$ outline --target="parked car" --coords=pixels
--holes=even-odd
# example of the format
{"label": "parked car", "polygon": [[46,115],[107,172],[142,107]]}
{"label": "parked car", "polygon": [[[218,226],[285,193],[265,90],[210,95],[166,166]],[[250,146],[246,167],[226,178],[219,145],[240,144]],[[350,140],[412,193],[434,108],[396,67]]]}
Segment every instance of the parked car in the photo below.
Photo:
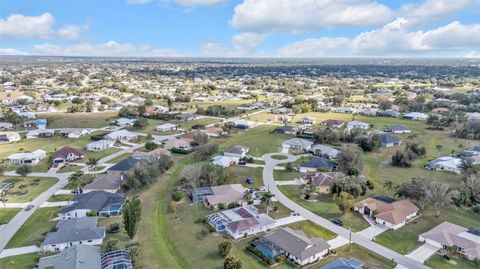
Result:
{"label": "parked car", "polygon": [[332,221],[332,223],[339,226],[343,226],[343,222],[340,220],[336,219]]}
{"label": "parked car", "polygon": [[253,184],[254,183],[254,179],[250,177],[248,177],[246,181],[248,184]]}
{"label": "parked car", "polygon": [[238,160],[238,165],[245,165],[248,163],[244,160],[240,160],[239,162]]}
{"label": "parked car", "polygon": [[35,207],[32,205],[27,205],[29,206],[25,207],[24,211],[25,209],[25,211],[29,211]]}

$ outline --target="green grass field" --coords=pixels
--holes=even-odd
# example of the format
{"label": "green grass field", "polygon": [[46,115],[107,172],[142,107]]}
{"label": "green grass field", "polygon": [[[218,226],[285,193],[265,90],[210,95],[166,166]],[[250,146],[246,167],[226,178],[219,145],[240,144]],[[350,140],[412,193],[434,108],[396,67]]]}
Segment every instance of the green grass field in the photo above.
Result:
{"label": "green grass field", "polygon": [[3,203],[0,202],[0,225],[2,225],[7,223],[22,209],[16,208],[5,208],[3,207]]}
{"label": "green grass field", "polygon": [[318,215],[330,220],[339,219],[343,221],[345,227],[351,226],[354,232],[362,230],[369,227],[367,222],[358,214],[350,213],[343,215],[342,214],[331,195],[323,194],[318,196],[316,201],[305,201],[300,198],[301,191],[300,191],[298,186],[280,186],[279,188],[288,198],[302,206]]}
{"label": "green grass field", "polygon": [[34,245],[40,245],[44,238],[46,233],[50,232],[56,226],[56,222],[51,219],[56,216],[59,209],[57,206],[53,208],[40,208],[35,211],[32,215],[15,234],[12,238],[8,243],[6,248],[11,248],[27,246]]}
{"label": "green grass field", "polygon": [[117,112],[97,112],[93,113],[42,113],[39,118],[48,118],[48,128],[101,128],[109,125],[109,124],[113,119],[117,118]]}
{"label": "green grass field", "polygon": [[72,201],[74,197],[74,195],[72,194],[60,194],[58,195],[54,195],[50,197],[47,201],[50,202],[57,202],[68,201]]}
{"label": "green grass field", "polygon": [[35,267],[40,256],[38,253],[33,253],[29,254],[26,254],[14,256],[9,257],[0,259],[0,269],[30,269]]}
{"label": "green grass field", "polygon": [[[56,183],[59,180],[56,178],[43,178],[27,177],[12,177],[0,176],[0,182],[9,182],[13,183],[14,187],[7,192],[6,199],[10,202],[28,202],[34,199],[39,195]],[[27,194],[23,194],[24,191]]]}
{"label": "green grass field", "polygon": [[290,228],[296,230],[300,230],[304,232],[308,237],[316,237],[321,238],[328,241],[329,240],[334,238],[338,235],[310,221],[300,221],[302,222],[298,222],[287,225]]}
{"label": "green grass field", "polygon": [[435,255],[425,262],[425,265],[430,267],[433,269],[476,269],[480,268],[480,264],[476,264],[473,262],[464,259],[460,259],[455,257],[452,257],[450,262],[446,260],[443,256],[437,255]]}
{"label": "green grass field", "polygon": [[[101,247],[102,250],[105,250],[108,242],[110,240],[117,240],[117,248],[125,248],[131,241],[123,227],[123,217],[121,216],[111,216],[113,217],[104,218],[100,218],[98,222],[97,226],[102,226],[106,227],[107,232],[102,244]],[[109,226],[112,224],[120,224],[120,231],[117,233],[110,233],[108,232]]]}

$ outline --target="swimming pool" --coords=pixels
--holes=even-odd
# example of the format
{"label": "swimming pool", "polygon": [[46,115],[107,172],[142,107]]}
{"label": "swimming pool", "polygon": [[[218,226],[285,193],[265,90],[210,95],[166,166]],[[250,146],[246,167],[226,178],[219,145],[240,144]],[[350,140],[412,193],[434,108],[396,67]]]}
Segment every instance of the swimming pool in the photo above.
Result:
{"label": "swimming pool", "polygon": [[261,252],[263,255],[271,260],[275,260],[276,258],[276,256],[278,256],[273,249],[265,244],[264,244],[257,246],[257,250]]}

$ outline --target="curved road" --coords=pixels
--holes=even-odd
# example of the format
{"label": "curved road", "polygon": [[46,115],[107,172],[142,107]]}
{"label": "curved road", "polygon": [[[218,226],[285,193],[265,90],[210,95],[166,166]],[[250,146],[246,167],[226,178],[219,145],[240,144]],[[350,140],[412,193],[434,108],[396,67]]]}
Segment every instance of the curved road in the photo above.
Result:
{"label": "curved road", "polygon": [[[294,161],[298,158],[293,155],[282,153],[270,153],[262,156],[265,162],[263,173],[263,180],[265,185],[275,196],[281,203],[290,209],[298,213],[305,218],[339,235],[345,238],[349,238],[349,230],[336,225],[299,205],[291,200],[280,191],[274,181],[273,173],[274,167],[280,164]],[[352,233],[351,238],[353,242],[374,252],[403,266],[409,269],[427,269],[428,267],[410,258],[400,254],[376,243],[358,234]],[[275,155],[281,155],[287,157],[287,159],[279,160],[271,158]]]}

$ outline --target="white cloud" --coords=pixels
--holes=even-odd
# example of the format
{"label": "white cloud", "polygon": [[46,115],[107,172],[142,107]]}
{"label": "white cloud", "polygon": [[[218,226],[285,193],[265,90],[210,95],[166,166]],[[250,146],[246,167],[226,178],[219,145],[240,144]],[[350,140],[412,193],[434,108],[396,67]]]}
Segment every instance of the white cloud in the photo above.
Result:
{"label": "white cloud", "polygon": [[55,21],[54,17],[49,13],[44,13],[39,16],[26,16],[19,14],[13,14],[9,16],[5,19],[0,19],[0,35],[3,36],[15,38],[50,38],[53,33],[52,27]]}
{"label": "white cloud", "polygon": [[465,54],[465,57],[468,58],[480,58],[480,51],[470,51],[469,53]]}
{"label": "white cloud", "polygon": [[400,8],[399,15],[405,17],[409,19],[409,23],[414,24],[424,23],[433,21],[437,21],[447,17],[467,8],[473,4],[471,0],[426,0],[422,3],[418,4],[405,4]]}
{"label": "white cloud", "polygon": [[18,50],[14,48],[0,48],[0,55],[28,55],[28,53],[27,52]]}
{"label": "white cloud", "polygon": [[389,21],[393,18],[394,12],[388,7],[379,3],[366,0],[245,0],[235,8],[233,17],[229,23],[235,28],[242,31],[267,33],[276,31],[280,31],[294,33],[320,30],[333,27],[353,26],[379,25]]}
{"label": "white cloud", "polygon": [[233,56],[248,56],[254,53],[257,47],[264,41],[267,36],[267,34],[261,34],[250,32],[244,32],[233,36],[234,47],[234,51],[232,53]]}
{"label": "white cloud", "polygon": [[92,44],[86,43],[68,46],[61,46],[50,44],[35,45],[33,48],[33,52],[37,54],[44,55],[73,56],[122,56],[129,57],[127,56],[148,57],[177,57],[181,55],[170,49],[163,49],[157,48],[147,45],[136,46],[131,44],[121,44],[114,41],[110,41],[100,44]]}
{"label": "white cloud", "polygon": [[212,6],[217,5],[221,3],[223,3],[224,0],[174,0],[175,3],[180,5],[188,7],[207,6]]}
{"label": "white cloud", "polygon": [[464,25],[457,21],[455,21],[447,25],[430,31],[425,32],[423,39],[423,44],[430,47],[435,48],[448,48],[452,49],[457,48],[466,48],[471,47],[476,48],[480,47],[480,24]]}
{"label": "white cloud", "polygon": [[303,41],[294,42],[287,45],[281,48],[277,51],[276,56],[283,57],[318,57],[333,56],[328,53],[333,53],[337,50],[343,48],[348,44],[349,40],[348,38],[340,38],[320,37],[322,38],[311,39],[307,39]]}
{"label": "white cloud", "polygon": [[73,25],[67,25],[59,29],[57,33],[58,37],[68,39],[74,40],[72,39],[78,39],[80,35],[81,30],[80,27]]}
{"label": "white cloud", "polygon": [[228,50],[223,44],[214,42],[208,42],[200,44],[200,48],[203,56],[210,57],[226,57],[230,54]]}

